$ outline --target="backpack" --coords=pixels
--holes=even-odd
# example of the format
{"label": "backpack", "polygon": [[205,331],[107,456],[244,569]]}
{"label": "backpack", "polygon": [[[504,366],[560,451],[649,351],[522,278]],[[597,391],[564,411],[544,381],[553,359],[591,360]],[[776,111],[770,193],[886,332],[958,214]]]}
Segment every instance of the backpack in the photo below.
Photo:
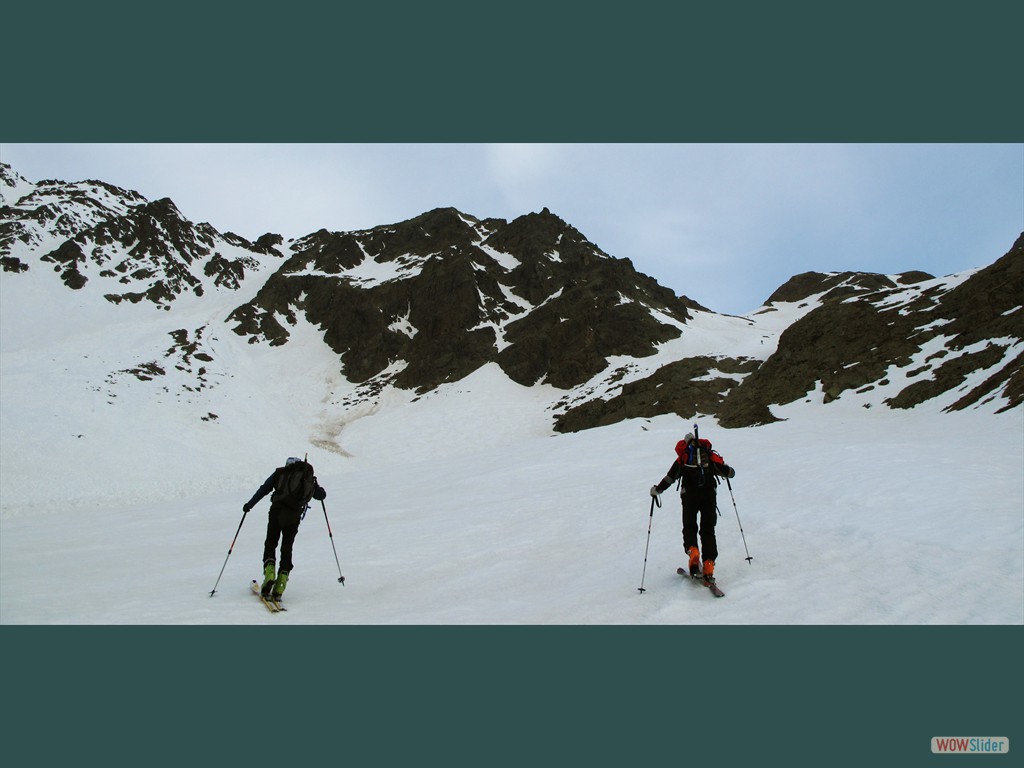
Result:
{"label": "backpack", "polygon": [[272,498],[272,503],[299,509],[304,509],[312,497],[316,482],[313,467],[306,461],[297,461],[282,468],[277,480]]}
{"label": "backpack", "polygon": [[[711,442],[707,439],[699,438],[696,446],[689,443],[685,440],[679,441],[676,446],[676,451],[679,463],[685,468],[697,470],[699,479],[698,487],[705,486],[705,468],[709,468],[711,464],[724,465],[724,460],[722,456],[713,450]],[[719,481],[718,471],[708,471],[716,487]],[[679,477],[679,483],[683,482],[683,472]],[[700,464],[697,459],[699,445]]]}
{"label": "backpack", "polygon": [[[679,441],[675,449],[681,463],[686,466],[697,466],[696,451],[696,447],[687,443],[686,441]],[[712,444],[709,440],[701,438],[699,442],[702,464],[706,465],[709,461],[718,464],[724,464],[724,460],[722,456],[712,449]]]}

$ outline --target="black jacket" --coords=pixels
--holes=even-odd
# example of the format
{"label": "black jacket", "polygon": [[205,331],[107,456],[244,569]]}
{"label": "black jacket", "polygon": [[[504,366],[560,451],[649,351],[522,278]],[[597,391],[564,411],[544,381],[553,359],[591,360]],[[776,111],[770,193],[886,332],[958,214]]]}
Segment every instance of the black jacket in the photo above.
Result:
{"label": "black jacket", "polygon": [[664,478],[657,484],[656,488],[659,493],[664,491],[682,477],[682,490],[686,492],[703,493],[714,496],[719,477],[731,478],[735,476],[735,470],[723,462],[706,459],[699,465],[684,464],[682,459],[677,458],[670,467]]}
{"label": "black jacket", "polygon": [[[263,498],[274,490],[281,473],[285,471],[287,467],[278,467],[274,471],[260,487],[249,501],[243,508],[246,512],[251,509]],[[326,492],[318,483],[314,477],[313,499],[322,500],[326,498]],[[274,500],[272,496],[271,502],[273,507]]]}

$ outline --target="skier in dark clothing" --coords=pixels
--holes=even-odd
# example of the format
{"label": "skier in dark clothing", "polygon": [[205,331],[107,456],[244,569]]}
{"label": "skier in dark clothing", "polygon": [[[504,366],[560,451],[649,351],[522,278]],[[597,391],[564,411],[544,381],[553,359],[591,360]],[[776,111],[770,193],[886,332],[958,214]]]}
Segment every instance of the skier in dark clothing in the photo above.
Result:
{"label": "skier in dark clothing", "polygon": [[726,464],[721,456],[712,449],[710,441],[696,438],[690,432],[676,446],[677,457],[662,480],[651,488],[650,494],[655,497],[668,488],[677,480],[681,480],[682,522],[683,548],[689,559],[688,565],[691,576],[702,575],[705,583],[714,584],[714,567],[718,554],[715,530],[717,515],[716,487],[719,477],[735,478],[735,470]]}
{"label": "skier in dark clothing", "polygon": [[[263,556],[264,578],[261,588],[262,595],[280,601],[293,566],[292,555],[293,544],[310,499],[322,500],[326,498],[326,491],[318,484],[311,465],[301,459],[290,457],[284,466],[276,468],[248,502],[242,506],[245,513],[249,512],[263,497],[272,492]],[[275,576],[275,555],[279,538],[281,542],[280,567]]]}

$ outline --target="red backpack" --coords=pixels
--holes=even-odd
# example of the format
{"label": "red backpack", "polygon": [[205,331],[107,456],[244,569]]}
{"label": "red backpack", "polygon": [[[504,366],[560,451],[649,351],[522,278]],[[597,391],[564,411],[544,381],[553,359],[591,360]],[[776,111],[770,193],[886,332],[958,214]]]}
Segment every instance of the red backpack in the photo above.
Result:
{"label": "red backpack", "polygon": [[[681,463],[686,466],[697,466],[696,447],[684,440],[680,440],[677,444],[675,449]],[[712,443],[706,439],[698,439],[697,442],[700,448],[702,463],[709,461],[719,464],[724,464],[724,458],[712,449]]]}

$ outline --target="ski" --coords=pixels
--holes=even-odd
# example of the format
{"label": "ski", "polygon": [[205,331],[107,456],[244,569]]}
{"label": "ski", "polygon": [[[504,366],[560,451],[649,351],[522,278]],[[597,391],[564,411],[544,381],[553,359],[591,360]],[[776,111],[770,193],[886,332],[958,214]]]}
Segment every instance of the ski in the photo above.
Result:
{"label": "ski", "polygon": [[715,582],[706,583],[701,575],[691,575],[687,569],[681,567],[677,569],[677,574],[708,588],[716,598],[724,597],[725,593],[718,586]]}
{"label": "ski", "polygon": [[272,600],[265,597],[261,594],[259,583],[254,579],[251,583],[251,588],[254,593],[271,613],[279,612],[285,609],[277,604]]}

